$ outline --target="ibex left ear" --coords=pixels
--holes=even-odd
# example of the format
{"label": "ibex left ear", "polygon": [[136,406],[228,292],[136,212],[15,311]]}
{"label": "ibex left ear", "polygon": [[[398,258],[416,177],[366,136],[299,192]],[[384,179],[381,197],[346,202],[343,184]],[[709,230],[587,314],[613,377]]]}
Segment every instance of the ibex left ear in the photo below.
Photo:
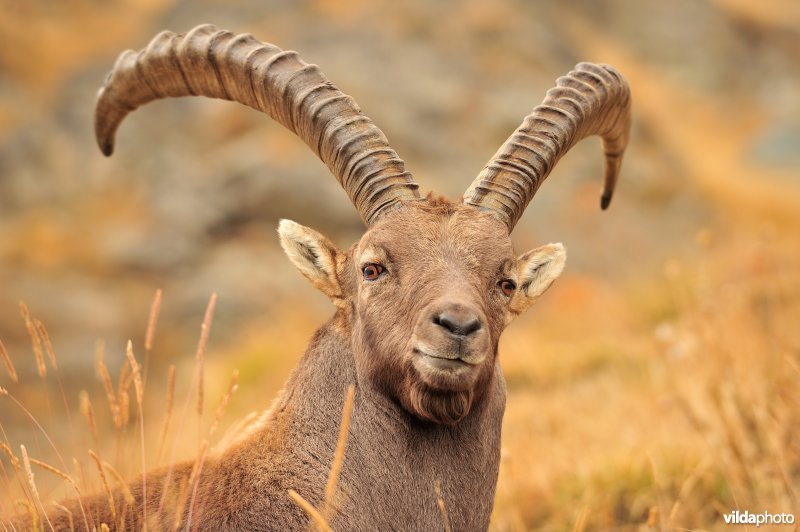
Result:
{"label": "ibex left ear", "polygon": [[530,251],[520,256],[517,261],[518,288],[511,301],[510,308],[512,315],[520,314],[529,308],[550,286],[563,270],[566,258],[566,250],[562,244],[556,243],[543,246]]}
{"label": "ibex left ear", "polygon": [[284,219],[280,221],[278,231],[282,248],[292,262],[298,269],[311,283],[335,302],[342,297],[341,287],[337,276],[337,259],[341,256],[341,252],[324,236],[318,232],[289,220]]}

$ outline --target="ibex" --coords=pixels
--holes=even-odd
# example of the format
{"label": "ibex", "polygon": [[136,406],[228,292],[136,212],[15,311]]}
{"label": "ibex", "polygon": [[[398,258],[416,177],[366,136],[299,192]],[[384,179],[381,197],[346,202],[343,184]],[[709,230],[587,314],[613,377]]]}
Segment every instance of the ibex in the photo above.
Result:
{"label": "ibex", "polygon": [[[194,504],[184,510],[182,525],[204,530],[300,530],[309,527],[309,517],[286,494],[291,488],[316,506],[323,502],[327,472],[331,466],[346,389],[354,383],[356,398],[335,510],[329,518],[332,528],[346,530],[443,530],[444,525],[434,486],[438,483],[452,531],[486,530],[489,523],[499,468],[501,427],[507,393],[498,361],[498,341],[504,328],[537,300],[563,270],[566,254],[562,244],[545,245],[515,257],[509,236],[524,210],[559,159],[579,140],[596,134],[603,138],[606,165],[601,205],[604,210],[611,200],[630,130],[630,92],[626,80],[611,66],[583,63],[561,78],[486,164],[459,201],[420,195],[417,184],[381,131],[350,98],[335,87],[315,65],[305,63],[296,53],[203,24],[183,36],[163,31],[144,50],[123,52],[98,94],[95,124],[97,139],[104,154],[111,155],[116,130],[128,112],[159,98],[197,95],[232,100],[264,112],[296,134],[322,159],[347,193],[368,229],[347,251],[341,251],[321,233],[284,219],[278,229],[282,247],[301,273],[334,302],[336,313],[316,334],[262,424],[242,440],[208,459],[197,482]],[[146,498],[141,479],[129,483],[135,503],[125,511],[127,527],[137,527],[165,508],[165,490],[175,492],[191,473],[191,462],[146,474]],[[113,517],[123,515],[124,496],[117,496],[114,516],[104,495],[82,500],[90,522],[119,526]],[[69,501],[76,527],[85,527],[78,501]],[[64,511],[48,515],[57,529],[65,528]],[[155,527],[171,528],[174,520],[166,518]]]}

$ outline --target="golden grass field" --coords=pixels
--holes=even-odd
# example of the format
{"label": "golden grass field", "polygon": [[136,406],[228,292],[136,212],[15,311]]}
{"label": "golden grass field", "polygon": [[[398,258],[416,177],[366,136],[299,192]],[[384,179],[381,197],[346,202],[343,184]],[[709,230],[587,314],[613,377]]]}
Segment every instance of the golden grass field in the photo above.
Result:
{"label": "golden grass field", "polygon": [[[254,414],[267,408],[314,332],[334,311],[281,257],[274,228],[277,217],[291,217],[329,234],[343,248],[362,231],[342,194],[299,142],[258,115],[223,104],[158,103],[122,127],[119,155],[102,161],[90,133],[93,94],[119,50],[142,46],[159,30],[210,21],[299,49],[351,93],[387,134],[424,185],[456,197],[554,79],[582,59],[610,62],[630,79],[634,100],[634,131],[614,203],[607,214],[596,212],[601,166],[599,143],[587,140],[566,158],[537,196],[513,238],[518,251],[561,239],[570,253],[564,275],[531,311],[510,325],[499,344],[509,394],[492,530],[726,530],[722,515],[734,509],[800,515],[800,133],[800,13],[793,1],[621,2],[534,3],[466,1],[447,10],[421,1],[377,8],[372,3],[315,1],[300,7],[202,1],[192,13],[175,0],[97,4],[79,0],[69,9],[39,2],[6,5],[0,23],[0,270],[0,520],[80,492],[103,491],[102,471],[110,486],[155,465],[195,458],[207,441],[211,451],[229,441]],[[320,187],[300,200],[287,188],[253,188],[249,181],[279,181],[283,175]],[[141,405],[128,354],[142,367]],[[153,293],[163,287],[157,321],[152,314]],[[217,292],[213,323],[203,310]],[[203,376],[202,409],[198,408],[198,376]],[[177,132],[185,125],[195,137]]]}
{"label": "golden grass field", "polygon": [[[533,314],[512,325],[500,345],[509,394],[504,430],[503,462],[492,526],[493,530],[720,529],[721,515],[735,508],[797,512],[796,494],[799,487],[800,445],[795,435],[800,418],[800,347],[797,254],[790,249],[792,235],[782,236],[774,227],[753,231],[751,245],[742,250],[738,236],[699,233],[695,260],[672,259],[661,275],[613,290],[593,284],[591,280],[567,277]],[[106,375],[105,358],[124,356],[121,348],[97,353],[97,379],[88,379],[77,399],[63,394],[61,378],[51,359],[44,329],[33,324],[30,358],[39,356],[46,376],[10,384],[2,392],[4,423],[19,417],[29,428],[22,438],[32,465],[25,465],[19,446],[3,443],[0,510],[6,516],[72,495],[74,481],[84,494],[103,487],[93,456],[99,456],[111,484],[140,470],[143,444],[147,467],[193,456],[204,444],[223,445],[241,429],[251,405],[266,407],[262,392],[246,381],[235,396],[238,371],[229,380],[207,376],[203,414],[198,415],[197,371],[217,375],[233,366],[250,373],[249,364],[259,364],[257,382],[270,382],[273,390],[301,351],[312,327],[307,318],[290,315],[246,341],[206,352],[203,344],[180,360],[174,387],[147,386],[140,411],[130,364],[124,364],[120,375]],[[142,359],[159,357],[158,336],[148,333],[132,352]],[[280,364],[262,360],[264,344],[277,347],[268,354]],[[36,405],[29,414],[17,401]],[[137,420],[141,411],[144,421],[144,438]],[[145,356],[148,336],[153,350]],[[31,473],[39,493],[32,493]],[[157,331],[153,318],[147,330]]]}

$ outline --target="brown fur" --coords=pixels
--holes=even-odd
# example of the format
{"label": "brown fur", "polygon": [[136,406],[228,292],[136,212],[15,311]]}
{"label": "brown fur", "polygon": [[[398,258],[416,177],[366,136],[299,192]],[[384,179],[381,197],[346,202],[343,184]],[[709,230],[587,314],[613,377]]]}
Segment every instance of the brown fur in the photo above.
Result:
{"label": "brown fur", "polygon": [[[522,291],[510,298],[498,288],[498,280],[511,277],[521,286],[527,281],[517,277],[532,268],[515,260],[506,227],[492,215],[470,206],[435,199],[405,204],[384,214],[346,254],[318,234],[291,222],[281,223],[281,238],[291,258],[338,306],[335,316],[317,332],[262,426],[204,463],[195,496],[189,489],[186,508],[181,515],[182,526],[200,530],[306,530],[310,519],[286,495],[291,488],[317,507],[322,505],[327,475],[334,453],[345,392],[351,382],[357,389],[350,434],[331,525],[338,530],[445,530],[435,490],[438,481],[453,531],[485,530],[489,523],[499,465],[501,423],[505,404],[505,385],[497,360],[497,344],[517,298],[530,296]],[[176,465],[167,481],[168,469],[148,473],[146,511],[150,529],[172,529],[180,492],[192,473],[192,462]],[[446,311],[478,319],[482,328],[464,336],[450,335],[430,318]],[[122,494],[115,494],[117,516],[125,514],[125,528],[140,528],[142,513],[141,482],[130,482],[136,505],[125,509]],[[104,494],[83,501],[94,524],[104,522],[115,528]],[[456,360],[457,370],[436,370],[427,358],[431,353]],[[379,262],[386,270],[377,280],[365,280],[361,265]],[[53,511],[49,517],[58,530],[67,526],[64,511]],[[337,272],[308,267],[328,255]],[[83,528],[78,501],[66,501],[78,527]]]}

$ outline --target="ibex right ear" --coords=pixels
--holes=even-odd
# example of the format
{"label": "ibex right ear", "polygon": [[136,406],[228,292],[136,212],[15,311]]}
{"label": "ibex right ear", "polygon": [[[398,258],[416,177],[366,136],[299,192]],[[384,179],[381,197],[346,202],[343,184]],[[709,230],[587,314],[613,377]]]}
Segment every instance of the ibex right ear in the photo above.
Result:
{"label": "ibex right ear", "polygon": [[341,256],[341,252],[323,235],[309,228],[288,220],[284,219],[280,221],[278,231],[282,248],[296,267],[311,283],[334,301],[342,297],[341,287],[337,275],[337,258]]}
{"label": "ibex right ear", "polygon": [[519,280],[519,288],[513,298],[510,305],[513,314],[517,315],[523,312],[533,304],[551,285],[556,278],[562,273],[566,258],[566,250],[562,244],[556,243],[539,247],[524,254],[518,258],[517,265]]}

